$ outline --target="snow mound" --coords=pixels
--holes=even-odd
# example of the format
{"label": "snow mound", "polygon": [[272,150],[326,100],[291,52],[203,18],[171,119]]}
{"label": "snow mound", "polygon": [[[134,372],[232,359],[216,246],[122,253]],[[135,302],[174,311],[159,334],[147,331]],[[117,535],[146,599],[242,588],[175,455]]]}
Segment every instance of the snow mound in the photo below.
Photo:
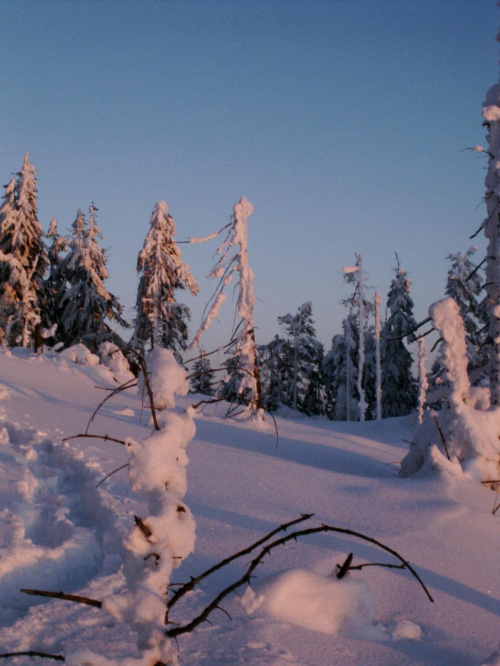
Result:
{"label": "snow mound", "polygon": [[63,350],[59,354],[60,357],[78,365],[87,366],[95,366],[99,365],[100,361],[99,357],[91,352],[86,346],[81,343],[79,343]]}
{"label": "snow mound", "polygon": [[294,570],[286,573],[277,580],[265,594],[264,609],[276,618],[292,624],[325,634],[336,635],[340,633],[354,634],[359,637],[374,638],[374,633],[380,632],[374,624],[375,608],[374,600],[371,590],[365,582],[348,579],[328,578],[316,573],[304,570]]}

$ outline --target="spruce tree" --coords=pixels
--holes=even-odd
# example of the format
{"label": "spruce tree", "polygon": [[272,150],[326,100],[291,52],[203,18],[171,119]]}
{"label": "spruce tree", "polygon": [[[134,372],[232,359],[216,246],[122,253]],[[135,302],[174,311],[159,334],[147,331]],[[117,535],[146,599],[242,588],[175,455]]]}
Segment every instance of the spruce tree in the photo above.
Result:
{"label": "spruce tree", "polygon": [[469,371],[486,365],[488,349],[485,311],[479,297],[483,288],[483,280],[477,265],[471,259],[477,249],[474,245],[463,256],[460,252],[447,256],[451,263],[448,273],[445,291],[446,295],[452,297],[458,305],[465,328]]}
{"label": "spruce tree", "polygon": [[417,406],[417,384],[412,372],[413,359],[402,339],[412,334],[416,327],[416,322],[413,316],[413,302],[410,296],[410,283],[405,272],[400,266],[398,262],[388,295],[387,306],[389,315],[381,333],[382,363],[382,413],[384,418],[409,414]]}
{"label": "spruce tree", "polygon": [[214,390],[213,386],[214,380],[214,372],[211,367],[210,361],[203,347],[200,348],[200,356],[193,364],[192,370],[191,389],[192,393],[197,393],[208,396],[214,395]]}
{"label": "spruce tree", "polygon": [[37,217],[37,205],[36,172],[26,152],[21,171],[17,173],[17,180],[11,179],[5,189],[5,195],[0,211],[0,326],[3,330],[7,343],[12,346],[20,345],[26,347],[30,345],[33,338],[35,326],[41,322],[41,313],[45,306],[44,276],[48,263],[47,253],[42,238],[42,229]]}
{"label": "spruce tree", "polygon": [[294,315],[288,314],[277,318],[285,334],[284,341],[280,349],[280,373],[281,399],[282,403],[296,410],[301,411],[310,415],[324,413],[324,393],[321,368],[323,359],[323,347],[317,339],[312,316],[312,307],[310,302],[306,302],[298,308],[298,312]]}
{"label": "spruce tree", "polygon": [[42,318],[42,323],[46,326],[51,326],[59,321],[59,304],[65,291],[66,283],[62,270],[64,262],[63,254],[66,250],[69,241],[64,236],[60,236],[57,229],[57,222],[54,217],[51,221],[46,237],[52,240],[48,250],[49,268],[45,283],[46,302]]}
{"label": "spruce tree", "polygon": [[140,276],[136,305],[136,315],[131,345],[143,351],[148,345],[151,349],[158,345],[171,350],[178,361],[182,360],[180,352],[186,350],[188,335],[187,322],[190,317],[189,307],[176,301],[175,292],[180,289],[188,289],[192,295],[198,294],[199,288],[187,265],[183,264],[180,250],[174,239],[176,232],[175,222],[168,212],[168,206],[164,201],[160,201],[155,205],[150,221],[150,228],[138,257],[137,270]]}
{"label": "spruce tree", "polygon": [[58,337],[67,347],[82,341],[92,352],[97,352],[100,344],[107,341],[123,346],[122,338],[109,326],[108,321],[123,327],[129,326],[122,316],[123,308],[115,296],[108,291],[104,283],[108,276],[105,254],[98,244],[102,236],[96,220],[97,208],[92,204],[89,211],[88,224],[82,211],[78,210],[76,218],[72,226],[69,239],[69,250],[62,263],[60,270],[61,287],[58,297]]}

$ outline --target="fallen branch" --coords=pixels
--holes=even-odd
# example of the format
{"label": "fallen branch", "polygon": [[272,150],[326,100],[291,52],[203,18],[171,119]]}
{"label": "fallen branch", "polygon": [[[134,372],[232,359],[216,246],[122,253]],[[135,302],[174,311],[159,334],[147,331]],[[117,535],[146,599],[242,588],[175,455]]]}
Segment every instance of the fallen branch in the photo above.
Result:
{"label": "fallen branch", "polygon": [[30,595],[32,595],[59,599],[66,600],[91,606],[98,608],[102,608],[102,602],[97,600],[84,597],[77,595],[72,595],[59,592],[48,591],[29,589],[21,589],[20,592]]}
{"label": "fallen branch", "polygon": [[408,569],[421,586],[430,601],[434,601],[422,580],[412,566],[394,550],[378,541],[361,533],[345,528],[334,527],[323,523],[321,526],[294,532],[266,545],[250,564],[243,576],[220,592],[214,600],[195,618],[185,626],[178,626],[167,630],[165,635],[172,637],[191,632],[208,618],[213,611],[220,608],[220,602],[229,594],[245,584],[249,584],[254,570],[267,555],[275,548],[299,537],[324,532],[334,532],[349,535],[369,542],[390,553],[400,561],[404,568]]}
{"label": "fallen branch", "polygon": [[13,652],[0,654],[0,658],[6,658],[19,656],[38,657],[50,659],[57,661],[65,661],[65,656],[46,653],[35,651],[27,651]]}
{"label": "fallen branch", "polygon": [[[167,617],[170,610],[180,598],[190,591],[204,579],[216,571],[227,565],[238,558],[248,554],[263,544],[275,535],[281,531],[285,531],[290,527],[313,517],[314,514],[302,514],[299,518],[281,525],[270,532],[256,542],[244,549],[217,563],[204,572],[193,578],[192,576],[189,582],[182,585],[175,593],[167,603]],[[166,618],[166,623],[168,622],[168,618]]]}

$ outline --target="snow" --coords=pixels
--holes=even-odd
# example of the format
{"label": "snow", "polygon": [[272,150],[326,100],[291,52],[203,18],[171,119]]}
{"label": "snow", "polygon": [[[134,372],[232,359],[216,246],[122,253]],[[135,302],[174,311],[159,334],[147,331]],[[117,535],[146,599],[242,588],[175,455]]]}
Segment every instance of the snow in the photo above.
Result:
{"label": "snow", "polygon": [[[359,531],[386,544],[412,563],[434,598],[433,604],[408,571],[377,567],[363,568],[338,581],[335,569],[353,551],[355,564],[371,562],[397,563],[373,544],[337,534],[317,534],[293,540],[266,555],[248,584],[219,603],[233,621],[218,609],[194,632],[178,636],[179,663],[206,666],[232,665],[371,666],[468,666],[499,663],[500,580],[498,576],[499,516],[491,513],[495,494],[474,480],[469,472],[434,449],[435,471],[403,479],[397,474],[416,425],[415,415],[362,423],[331,422],[321,418],[276,418],[279,435],[278,447],[272,421],[262,428],[248,420],[223,420],[227,405],[209,405],[195,412],[196,435],[188,407],[200,397],[175,395],[176,408],[159,412],[160,427],[176,430],[180,463],[187,472],[187,480],[172,476],[176,492],[188,491],[181,501],[196,522],[196,547],[172,574],[172,583],[183,583],[231,554],[256,542],[276,527],[309,511],[316,514],[300,528],[325,523]],[[80,365],[50,351],[36,355],[22,348],[0,353],[1,388],[9,391],[0,405],[0,592],[0,652],[34,650],[63,655],[71,666],[146,666],[154,648],[138,649],[135,630],[103,609],[19,593],[20,588],[55,590],[110,602],[127,592],[126,547],[136,514],[149,523],[150,491],[139,497],[129,486],[127,467],[117,472],[96,488],[107,474],[130,462],[130,448],[111,441],[81,438],[63,442],[63,438],[84,432],[96,407],[117,385],[111,370],[103,365]],[[136,387],[109,398],[90,425],[89,434],[109,435],[147,448],[149,438],[162,437],[141,421],[141,394]],[[172,609],[172,621],[184,625],[245,571],[258,548],[205,579]],[[138,479],[164,480],[159,470],[168,469],[168,447],[157,447],[158,455],[137,457],[148,468]],[[51,662],[21,655],[7,661],[17,666]],[[189,547],[187,532],[179,537],[179,548]]]}

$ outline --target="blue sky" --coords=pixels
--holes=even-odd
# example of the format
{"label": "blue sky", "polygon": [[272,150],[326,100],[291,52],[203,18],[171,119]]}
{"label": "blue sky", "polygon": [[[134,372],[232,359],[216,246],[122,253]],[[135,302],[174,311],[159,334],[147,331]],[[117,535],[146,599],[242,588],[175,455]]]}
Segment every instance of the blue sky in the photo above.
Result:
{"label": "blue sky", "polygon": [[[4,185],[20,167],[26,150],[38,172],[39,218],[45,230],[53,216],[64,234],[75,219],[77,209],[95,203],[109,256],[110,290],[118,296],[131,320],[137,285],[135,267],[155,202],[164,199],[177,223],[178,239],[209,234],[227,223],[234,204],[245,195],[255,208],[249,223],[250,262],[255,274],[257,342],[267,342],[278,330],[276,319],[311,299],[319,337],[328,349],[332,335],[339,332],[345,312],[339,301],[349,292],[342,282],[342,266],[353,264],[355,251],[361,253],[369,282],[386,297],[397,252],[402,266],[409,272],[417,317],[425,317],[429,304],[443,296],[449,252],[466,251],[483,218],[485,158],[462,149],[485,143],[480,109],[488,87],[498,82],[498,44],[495,40],[500,14],[493,0],[104,0],[3,0],[0,6],[1,89],[0,176]],[[191,306],[193,334],[214,287],[205,278],[212,265],[216,242],[180,247],[203,290],[195,300],[180,292],[177,299]],[[229,300],[205,345],[227,340],[234,315],[234,303]],[[479,259],[484,252],[484,240],[477,238]]]}

